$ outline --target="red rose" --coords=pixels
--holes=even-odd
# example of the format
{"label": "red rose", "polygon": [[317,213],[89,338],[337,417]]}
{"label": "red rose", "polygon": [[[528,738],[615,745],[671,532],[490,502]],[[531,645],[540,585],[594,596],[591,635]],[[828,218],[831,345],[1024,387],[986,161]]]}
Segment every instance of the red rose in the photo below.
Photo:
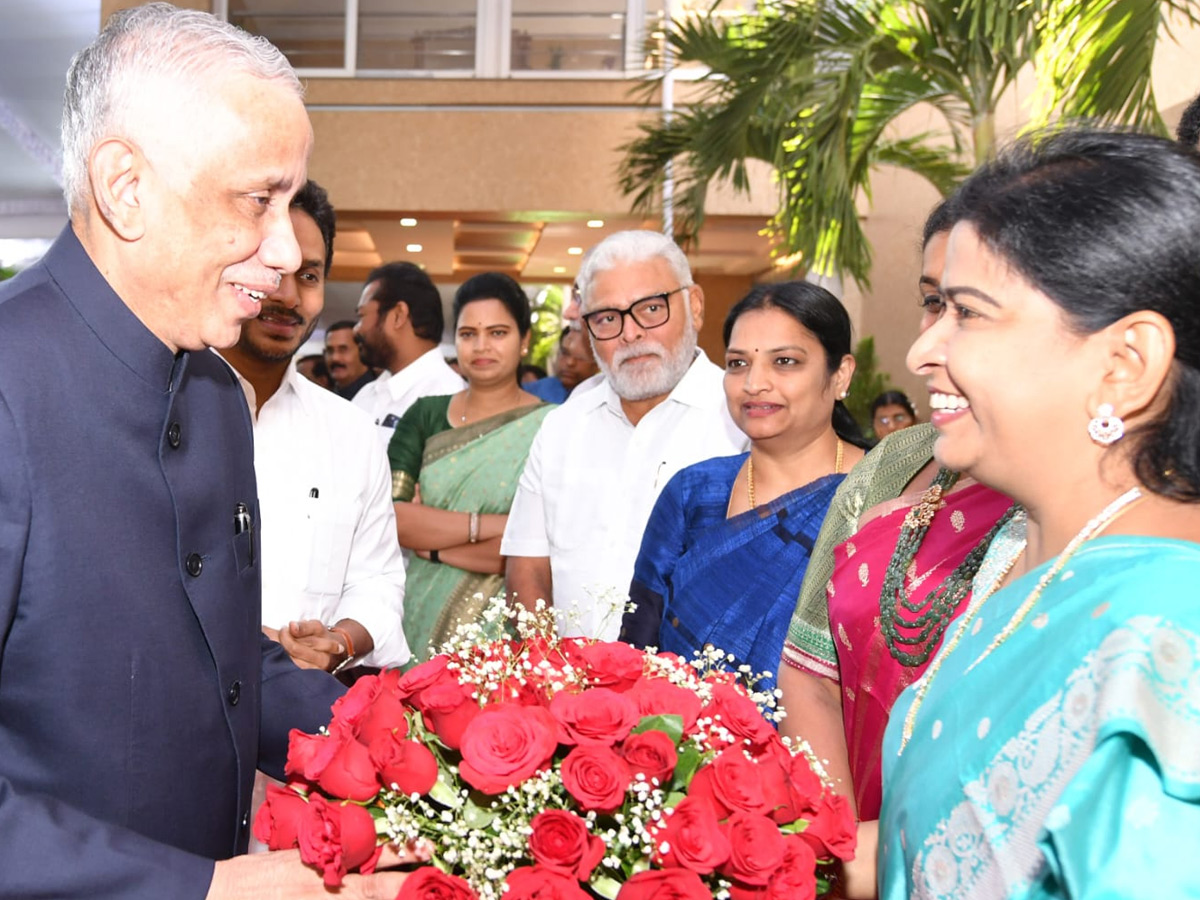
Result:
{"label": "red rose", "polygon": [[668,817],[659,846],[659,853],[664,867],[681,867],[702,875],[710,874],[729,858],[730,848],[728,839],[721,828],[711,806],[704,800],[689,796],[679,803]]}
{"label": "red rose", "polygon": [[477,896],[465,879],[445,873],[433,866],[423,866],[410,873],[403,883],[396,900],[476,900]]}
{"label": "red rose", "polygon": [[407,708],[392,692],[386,689],[379,676],[363,676],[340,698],[333,705],[334,718],[347,724],[355,736],[365,745],[369,745],[378,734],[396,732],[401,739],[408,734]]}
{"label": "red rose", "polygon": [[770,879],[766,896],[767,900],[816,900],[816,857],[812,849],[800,835],[785,837],[785,852],[784,859],[780,867]]}
{"label": "red rose", "polygon": [[645,666],[646,653],[624,642],[622,641],[585,643],[578,648],[577,657],[582,660],[588,671],[590,683],[598,687],[604,687],[622,693],[627,691],[642,677]]}
{"label": "red rose", "polygon": [[696,873],[685,869],[674,868],[662,870],[648,870],[637,873],[624,883],[615,900],[711,900],[712,893]]}
{"label": "red rose", "polygon": [[557,745],[555,738],[556,722],[545,708],[508,704],[486,707],[469,722],[462,736],[460,775],[472,786],[488,794],[496,794],[524,781],[549,764]]}
{"label": "red rose", "polygon": [[351,803],[334,805],[319,795],[312,795],[308,804],[309,814],[301,820],[298,832],[298,841],[302,860],[322,872],[325,886],[338,887],[347,872],[358,869],[366,873],[372,872],[381,850],[377,845],[374,822],[369,812],[363,807]]}
{"label": "red rose", "polygon": [[437,734],[442,743],[452,749],[460,749],[463,732],[469,724],[482,710],[474,696],[472,688],[451,680],[443,680],[424,689],[417,699],[423,712],[426,726]]}
{"label": "red rose", "polygon": [[760,886],[767,884],[772,873],[782,864],[785,853],[784,839],[777,826],[771,819],[764,815],[739,811],[732,815],[726,827],[726,831],[730,844],[730,855],[728,861],[719,869],[720,873],[745,884]]}
{"label": "red rose", "polygon": [[657,780],[658,785],[667,785],[678,761],[678,754],[673,740],[663,732],[652,729],[638,734],[630,734],[618,750],[634,774],[642,774],[647,781]]}
{"label": "red rose", "polygon": [[565,788],[584,810],[606,813],[614,812],[622,806],[632,781],[632,774],[624,760],[608,747],[591,745],[575,747],[563,760],[561,766],[561,774]]}
{"label": "red rose", "polygon": [[683,731],[689,734],[694,728],[701,709],[701,699],[692,691],[675,684],[664,678],[647,676],[639,680],[626,695],[637,704],[639,713],[642,717],[668,714],[680,716],[683,721]]}
{"label": "red rose", "polygon": [[545,866],[536,865],[514,869],[506,878],[507,889],[503,895],[506,900],[590,900],[589,895],[580,888],[577,879],[563,875]]}
{"label": "red rose", "polygon": [[715,684],[712,690],[712,699],[702,710],[702,715],[714,719],[716,724],[724,727],[735,739],[747,741],[753,746],[761,747],[777,737],[775,729],[765,720],[756,704],[748,698],[741,689],[731,684]]}
{"label": "red rose", "polygon": [[807,817],[816,812],[824,789],[819,777],[813,772],[806,758],[799,754],[793,756],[781,743],[778,750],[766,753],[758,758],[759,770],[762,776],[764,793],[770,803],[776,804],[768,813],[777,824],[788,824],[802,817]]}
{"label": "red rose", "polygon": [[406,796],[427,794],[432,788],[437,779],[438,765],[433,753],[422,743],[401,738],[398,734],[381,733],[370,743],[369,755],[379,774],[379,779],[384,785],[391,786]]}
{"label": "red rose", "polygon": [[745,756],[740,746],[733,746],[725,749],[714,759],[696,772],[689,787],[689,795],[705,799],[710,802],[719,818],[724,819],[734,811],[767,812],[770,803],[764,793],[764,781],[758,764]]}
{"label": "red rose", "polygon": [[558,692],[551,700],[549,708],[561,727],[558,737],[560,743],[568,744],[612,746],[626,737],[639,720],[637,708],[626,696],[605,688],[597,688],[578,693]]}
{"label": "red rose", "polygon": [[826,792],[815,815],[811,819],[806,829],[800,835],[812,848],[818,857],[825,858],[832,856],[844,861],[854,860],[857,837],[857,827],[855,814],[848,800],[844,796]]}
{"label": "red rose", "polygon": [[293,789],[269,783],[266,790],[266,798],[256,815],[253,827],[253,835],[271,850],[290,849],[297,845],[297,832],[300,820],[307,814],[307,800]]}
{"label": "red rose", "polygon": [[285,768],[287,774],[300,776],[338,798],[364,802],[376,796],[379,789],[377,772],[366,747],[356,740],[346,724],[334,721],[327,736],[311,736],[294,729],[290,732],[288,758]]}
{"label": "red rose", "polygon": [[448,669],[448,658],[439,655],[417,665],[402,675],[396,683],[395,694],[401,700],[412,698],[415,706],[421,707],[417,699],[422,691],[431,685],[448,679],[457,682],[457,676]]}
{"label": "red rose", "polygon": [[562,810],[547,810],[536,815],[531,822],[532,832],[529,839],[530,852],[535,862],[578,880],[586,882],[605,854],[605,844],[601,838],[590,833],[586,822],[573,812]]}

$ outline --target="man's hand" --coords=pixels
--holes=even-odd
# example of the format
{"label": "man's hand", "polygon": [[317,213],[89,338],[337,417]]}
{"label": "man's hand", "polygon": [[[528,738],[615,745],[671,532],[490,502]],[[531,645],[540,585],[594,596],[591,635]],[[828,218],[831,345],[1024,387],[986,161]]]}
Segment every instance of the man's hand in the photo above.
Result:
{"label": "man's hand", "polygon": [[349,900],[395,900],[407,873],[388,870],[404,863],[428,861],[431,851],[429,845],[423,843],[400,852],[391,845],[385,845],[374,875],[347,874],[341,888],[327,891],[319,872],[301,862],[298,850],[276,851],[241,856],[217,862],[206,900],[239,900],[243,898],[259,900],[306,900],[310,898]]}
{"label": "man's hand", "polygon": [[[290,623],[286,628],[280,629],[277,639],[295,663],[302,668],[317,668],[330,672],[346,658],[347,650],[338,635],[328,630],[324,624],[318,620],[313,619]],[[270,630],[263,628],[269,637],[273,637]]]}

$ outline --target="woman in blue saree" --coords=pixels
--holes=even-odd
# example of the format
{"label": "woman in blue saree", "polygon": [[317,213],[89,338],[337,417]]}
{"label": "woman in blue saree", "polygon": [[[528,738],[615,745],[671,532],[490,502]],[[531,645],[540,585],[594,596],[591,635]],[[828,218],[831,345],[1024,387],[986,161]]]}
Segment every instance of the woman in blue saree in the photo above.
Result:
{"label": "woman in blue saree", "polygon": [[755,675],[765,675],[758,687],[771,690],[795,600],[812,546],[835,490],[849,468],[863,456],[861,432],[842,403],[854,370],[849,317],[840,302],[825,290],[802,281],[759,286],[732,308],[724,324],[727,403],[731,416],[752,441],[749,453],[705,461],[680,471],[667,483],[648,520],[630,589],[631,609],[622,620],[622,638],[638,646],[654,646],[689,658],[708,644],[732,655],[729,668],[748,666]]}
{"label": "woman in blue saree", "polygon": [[895,704],[884,741],[884,796],[880,825],[879,885],[884,898],[1194,897],[1200,895],[1200,869],[1192,856],[1200,826],[1200,400],[1200,157],[1167,141],[1144,135],[1065,129],[1028,138],[979,169],[958,192],[943,281],[946,311],[909,351],[910,369],[929,376],[938,461],[1009,495],[1027,510],[1028,544],[1020,557],[1006,554],[1002,533],[977,577],[971,602],[925,673]]}

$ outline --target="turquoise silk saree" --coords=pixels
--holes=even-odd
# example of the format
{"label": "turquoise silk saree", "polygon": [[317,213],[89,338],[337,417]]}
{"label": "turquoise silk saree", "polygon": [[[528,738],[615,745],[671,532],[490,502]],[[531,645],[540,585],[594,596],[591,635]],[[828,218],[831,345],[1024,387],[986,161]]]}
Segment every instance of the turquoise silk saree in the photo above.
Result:
{"label": "turquoise silk saree", "polygon": [[[884,744],[884,796],[880,827],[881,898],[1200,897],[1200,890],[1200,672],[1200,544],[1115,534],[1086,543],[1045,588],[1036,604],[1007,639],[992,645],[1047,569],[1042,566],[964,614],[962,638],[944,658],[914,710],[922,681],[908,688],[893,709]],[[906,719],[912,736],[904,743]]]}

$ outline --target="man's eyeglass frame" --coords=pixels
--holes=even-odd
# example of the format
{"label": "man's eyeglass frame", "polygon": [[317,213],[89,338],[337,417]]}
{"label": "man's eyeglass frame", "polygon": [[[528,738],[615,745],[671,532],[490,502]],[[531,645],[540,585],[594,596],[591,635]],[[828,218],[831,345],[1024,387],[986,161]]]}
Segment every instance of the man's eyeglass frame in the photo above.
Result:
{"label": "man's eyeglass frame", "polygon": [[[651,330],[665,325],[670,319],[670,297],[675,294],[690,289],[694,284],[684,284],[672,290],[651,295],[636,300],[625,309],[607,308],[593,311],[580,316],[595,341],[615,340],[624,332],[625,317],[629,316],[642,329]],[[662,321],[652,325],[644,324],[635,312],[638,307],[653,301],[658,301],[663,304],[667,314]],[[597,316],[616,314],[620,316],[619,328],[613,334],[603,337],[597,334],[592,319]]]}

